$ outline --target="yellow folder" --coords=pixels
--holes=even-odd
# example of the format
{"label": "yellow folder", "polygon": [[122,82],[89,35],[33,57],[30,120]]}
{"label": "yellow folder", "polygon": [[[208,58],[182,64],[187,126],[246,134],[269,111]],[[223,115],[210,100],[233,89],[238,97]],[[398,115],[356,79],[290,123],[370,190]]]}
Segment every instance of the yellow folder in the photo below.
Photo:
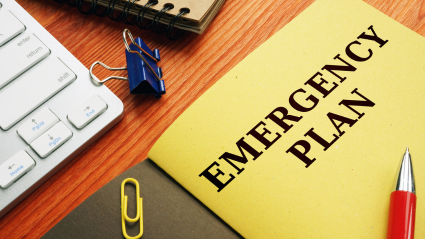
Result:
{"label": "yellow folder", "polygon": [[318,0],[243,60],[207,91],[172,124],[154,145],[148,156],[184,187],[245,238],[385,238],[390,194],[394,189],[397,170],[407,146],[412,156],[417,189],[416,238],[425,238],[425,188],[425,116],[425,39],[360,0]]}

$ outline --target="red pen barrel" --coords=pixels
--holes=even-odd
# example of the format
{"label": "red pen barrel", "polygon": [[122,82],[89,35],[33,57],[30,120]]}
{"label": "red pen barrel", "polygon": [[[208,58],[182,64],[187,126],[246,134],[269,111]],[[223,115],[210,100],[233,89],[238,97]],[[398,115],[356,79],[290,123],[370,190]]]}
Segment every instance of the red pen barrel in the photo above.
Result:
{"label": "red pen barrel", "polygon": [[416,196],[414,193],[405,191],[394,191],[391,195],[390,201],[390,205],[387,234],[387,239],[414,239],[415,222],[416,204]]}

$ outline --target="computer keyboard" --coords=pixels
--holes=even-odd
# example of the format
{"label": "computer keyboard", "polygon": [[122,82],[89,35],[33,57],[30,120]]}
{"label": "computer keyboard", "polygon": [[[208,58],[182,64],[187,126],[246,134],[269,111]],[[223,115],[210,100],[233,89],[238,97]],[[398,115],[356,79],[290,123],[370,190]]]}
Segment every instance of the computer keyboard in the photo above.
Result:
{"label": "computer keyboard", "polygon": [[87,69],[52,36],[13,0],[0,0],[0,218],[4,215],[69,161],[80,153],[103,134],[123,118],[123,104],[109,89],[104,86],[93,85]]}

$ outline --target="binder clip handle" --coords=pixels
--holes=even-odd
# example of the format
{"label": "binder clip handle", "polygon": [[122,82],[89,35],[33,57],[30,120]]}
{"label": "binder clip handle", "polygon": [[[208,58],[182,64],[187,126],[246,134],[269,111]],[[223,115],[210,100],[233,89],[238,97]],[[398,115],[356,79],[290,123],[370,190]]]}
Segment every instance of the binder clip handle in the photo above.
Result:
{"label": "binder clip handle", "polygon": [[137,54],[142,60],[148,68],[149,70],[154,76],[158,82],[162,80],[162,76],[159,76],[146,60],[139,52],[131,49],[127,41],[127,39],[126,35],[128,35],[129,36],[132,43],[142,52],[147,56],[151,58],[153,61],[157,62],[160,60],[151,55],[147,52],[138,44],[136,42],[133,37],[131,33],[128,29],[124,29],[123,34],[123,40],[125,45],[128,52]]}
{"label": "binder clip handle", "polygon": [[112,68],[103,63],[99,61],[95,61],[91,66],[89,72],[92,80],[98,85],[104,84],[107,81],[113,79],[124,80],[128,81],[128,78],[117,76],[111,76],[106,78],[102,80],[100,80],[93,74],[93,70],[94,66],[98,65],[98,64],[109,70],[113,71],[126,70],[127,70],[127,67]]}

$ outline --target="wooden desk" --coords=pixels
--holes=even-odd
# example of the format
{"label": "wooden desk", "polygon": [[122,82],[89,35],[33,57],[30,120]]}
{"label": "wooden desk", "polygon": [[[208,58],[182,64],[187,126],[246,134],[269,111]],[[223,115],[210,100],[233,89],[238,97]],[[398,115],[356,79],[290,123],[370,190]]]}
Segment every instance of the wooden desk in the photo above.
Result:
{"label": "wooden desk", "polygon": [[[88,68],[95,61],[100,60],[110,66],[125,66],[124,46],[121,35],[123,28],[129,28],[134,36],[141,36],[150,47],[159,49],[163,60],[159,63],[163,70],[167,93],[159,101],[150,96],[129,95],[128,82],[118,81],[108,82],[107,86],[124,102],[125,116],[122,121],[79,156],[57,173],[0,220],[0,238],[39,238],[71,211],[92,194],[115,177],[132,166],[145,159],[150,148],[167,127],[197,98],[241,60],[311,4],[315,0],[297,0],[227,1],[215,19],[202,35],[191,33],[174,42],[168,40],[164,34],[160,35],[118,22],[113,21],[105,17],[101,18],[93,15],[87,16],[80,14],[77,9],[64,4],[59,4],[51,0],[17,0],[23,7]],[[365,0],[370,4],[404,25],[420,34],[425,36],[425,0]],[[99,78],[108,76],[110,71],[97,71]]]}

